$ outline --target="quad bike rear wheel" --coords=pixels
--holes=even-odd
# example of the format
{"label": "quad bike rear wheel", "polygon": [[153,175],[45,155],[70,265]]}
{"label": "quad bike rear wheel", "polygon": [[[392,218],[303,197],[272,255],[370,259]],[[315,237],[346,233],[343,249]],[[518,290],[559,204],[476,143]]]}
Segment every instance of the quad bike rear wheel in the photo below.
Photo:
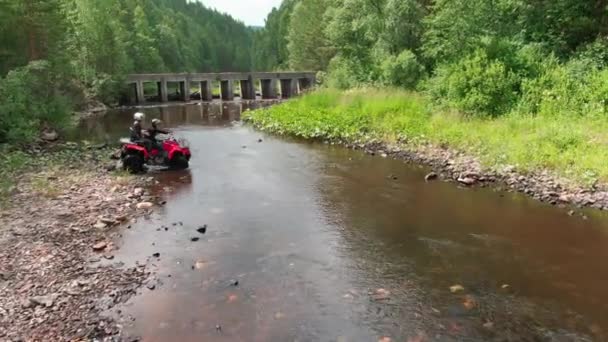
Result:
{"label": "quad bike rear wheel", "polygon": [[175,156],[170,160],[169,165],[172,170],[181,170],[186,169],[189,167],[189,163],[186,157],[181,154]]}
{"label": "quad bike rear wheel", "polygon": [[132,174],[135,174],[143,172],[144,168],[144,161],[142,157],[140,155],[131,153],[131,154],[126,155],[123,159],[123,168]]}

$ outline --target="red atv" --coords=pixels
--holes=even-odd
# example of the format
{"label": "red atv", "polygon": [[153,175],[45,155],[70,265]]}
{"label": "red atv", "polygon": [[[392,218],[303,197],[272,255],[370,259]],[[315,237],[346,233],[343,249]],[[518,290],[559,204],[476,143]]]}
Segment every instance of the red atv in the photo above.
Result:
{"label": "red atv", "polygon": [[164,166],[174,170],[188,169],[191,157],[191,153],[189,148],[185,146],[185,142],[178,142],[175,138],[171,137],[162,142],[162,151],[155,147],[148,150],[143,142],[132,142],[127,139],[121,139],[122,146],[121,153],[121,160],[124,169],[134,174],[144,171],[144,165]]}

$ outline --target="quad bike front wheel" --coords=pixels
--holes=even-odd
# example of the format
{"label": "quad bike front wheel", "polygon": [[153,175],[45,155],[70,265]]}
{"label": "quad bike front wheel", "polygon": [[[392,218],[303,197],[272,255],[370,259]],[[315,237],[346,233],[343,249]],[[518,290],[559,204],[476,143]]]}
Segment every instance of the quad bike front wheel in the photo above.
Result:
{"label": "quad bike front wheel", "polygon": [[169,167],[173,170],[181,170],[186,169],[189,167],[189,163],[186,157],[180,154],[171,159],[169,163]]}
{"label": "quad bike front wheel", "polygon": [[143,158],[139,155],[135,154],[127,154],[123,159],[123,168],[127,171],[132,174],[135,174],[143,172],[144,168],[144,162]]}

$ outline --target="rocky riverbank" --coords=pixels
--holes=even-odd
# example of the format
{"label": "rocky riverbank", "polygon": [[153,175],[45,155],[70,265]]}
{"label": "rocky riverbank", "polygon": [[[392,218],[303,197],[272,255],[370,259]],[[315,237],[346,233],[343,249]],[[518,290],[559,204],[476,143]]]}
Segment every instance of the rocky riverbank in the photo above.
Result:
{"label": "rocky riverbank", "polygon": [[362,144],[339,143],[349,148],[362,150],[371,155],[398,159],[417,164],[429,166],[433,171],[427,175],[426,180],[431,181],[437,179],[455,182],[461,186],[470,187],[487,187],[491,186],[499,190],[518,192],[528,195],[540,201],[567,208],[569,216],[577,214],[574,209],[588,207],[603,210],[608,210],[608,189],[600,185],[593,185],[589,187],[578,186],[545,170],[529,173],[520,172],[515,166],[507,165],[498,169],[490,169],[484,168],[478,159],[460,151],[428,144],[413,147],[405,143],[389,144],[378,142]]}
{"label": "rocky riverbank", "polygon": [[[16,179],[10,195],[0,212],[0,320],[0,341],[55,341],[112,340],[121,334],[121,327],[112,319],[103,315],[104,311],[129,299],[149,276],[145,264],[132,267],[111,263],[117,247],[111,242],[140,217],[150,214],[163,201],[147,193],[146,186],[154,181],[151,177],[137,178],[107,172],[104,164],[107,160],[107,151],[91,149],[71,153],[83,163],[74,162],[59,166],[55,163],[46,167],[42,163],[27,172],[14,175]],[[40,151],[41,158],[46,154]]]}

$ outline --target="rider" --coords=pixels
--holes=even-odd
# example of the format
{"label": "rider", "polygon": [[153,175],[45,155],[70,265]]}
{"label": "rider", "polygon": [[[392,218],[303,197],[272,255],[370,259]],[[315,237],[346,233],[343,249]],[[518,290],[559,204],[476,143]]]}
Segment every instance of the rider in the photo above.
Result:
{"label": "rider", "polygon": [[156,139],[157,134],[170,134],[170,131],[161,129],[158,127],[162,122],[161,120],[157,119],[153,119],[151,123],[152,127],[151,128],[147,130],[147,138],[151,140],[152,146],[162,151],[162,147]]}
{"label": "rider", "polygon": [[130,128],[130,140],[133,142],[139,142],[143,140],[143,133],[142,122],[145,118],[145,114],[141,113],[142,112],[138,112],[134,114],[134,122],[132,126]]}

